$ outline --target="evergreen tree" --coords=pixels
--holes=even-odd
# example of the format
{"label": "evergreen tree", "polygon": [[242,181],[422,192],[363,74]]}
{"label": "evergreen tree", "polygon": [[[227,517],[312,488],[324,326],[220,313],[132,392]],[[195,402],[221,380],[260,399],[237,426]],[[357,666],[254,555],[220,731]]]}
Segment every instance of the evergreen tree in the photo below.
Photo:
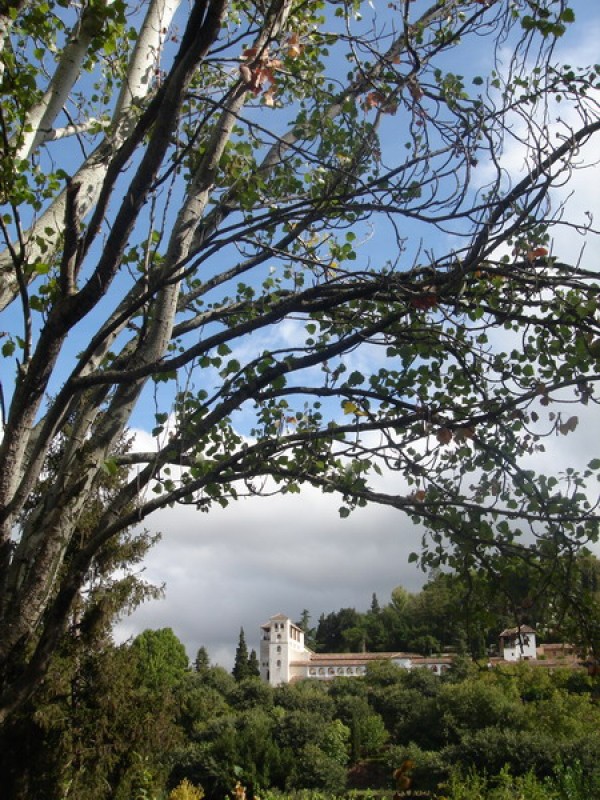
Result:
{"label": "evergreen tree", "polygon": [[210,663],[209,656],[207,649],[203,646],[198,649],[194,663],[194,671],[197,673],[204,673],[210,667]]}
{"label": "evergreen tree", "polygon": [[331,612],[326,617],[323,613],[320,618],[316,634],[317,651],[322,652],[349,652],[363,649],[362,645],[364,641],[364,632],[362,624],[362,615],[353,608],[343,608],[336,612]]}
{"label": "evergreen tree", "polygon": [[302,611],[300,619],[295,624],[302,629],[305,633],[305,635],[308,630],[310,625],[310,613],[306,608]]}
{"label": "evergreen tree", "polygon": [[375,592],[372,595],[371,607],[370,608],[370,613],[375,615],[379,614],[381,610],[377,596]]}
{"label": "evergreen tree", "polygon": [[386,650],[387,641],[387,637],[384,620],[376,593],[373,593],[370,609],[364,616],[365,638],[365,645],[367,650],[371,652],[381,652]]}
{"label": "evergreen tree", "polygon": [[243,626],[240,630],[238,645],[236,650],[234,666],[232,672],[233,676],[238,682],[249,676],[249,656]]}
{"label": "evergreen tree", "polygon": [[249,656],[247,664],[247,677],[260,677],[260,667],[258,658],[255,649],[252,649]]}
{"label": "evergreen tree", "polygon": [[[105,544],[94,558],[85,582],[74,599],[68,625],[57,643],[46,679],[7,727],[0,726],[0,774],[2,778],[0,796],[20,800],[39,796],[49,800],[63,796],[61,786],[70,785],[72,794],[80,800],[102,800],[127,773],[127,765],[122,767],[111,786],[108,781],[109,763],[118,763],[125,752],[135,749],[131,733],[120,735],[129,726],[138,731],[145,708],[137,695],[141,683],[133,677],[137,663],[130,646],[114,647],[110,631],[116,619],[133,610],[146,599],[161,597],[161,590],[142,579],[139,565],[158,536],[132,527]],[[85,541],[101,515],[127,480],[127,469],[119,468],[100,473],[95,489],[79,522],[78,536]],[[25,511],[26,518],[37,500],[50,491],[56,477],[60,457],[68,443],[70,422],[62,430],[45,462],[45,477],[37,486]],[[154,729],[158,730],[163,706],[154,704]],[[118,448],[123,454],[129,451],[130,441],[124,436]],[[150,751],[152,735],[149,731],[141,737]]]}
{"label": "evergreen tree", "polygon": [[310,626],[310,613],[307,609],[303,609],[300,620],[295,623],[304,633],[304,639],[306,647],[313,650],[316,648],[316,629]]}
{"label": "evergreen tree", "polygon": [[132,641],[131,650],[137,659],[140,681],[149,691],[153,691],[158,694],[162,694],[182,679],[188,668],[188,657],[184,646],[170,627],[156,630],[146,629]]}

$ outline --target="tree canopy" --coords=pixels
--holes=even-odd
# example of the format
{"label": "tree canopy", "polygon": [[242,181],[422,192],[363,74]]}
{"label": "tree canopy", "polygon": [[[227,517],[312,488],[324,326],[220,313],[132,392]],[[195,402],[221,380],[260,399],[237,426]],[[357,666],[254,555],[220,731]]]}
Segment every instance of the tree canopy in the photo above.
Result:
{"label": "tree canopy", "polygon": [[[408,772],[416,796],[441,797],[440,785],[459,772],[495,785],[501,771],[545,782],[571,769],[580,787],[553,791],[547,786],[537,794],[515,791],[502,797],[589,799],[597,796],[600,783],[598,683],[581,669],[549,669],[527,662],[480,670],[472,666],[467,675],[454,668],[441,677],[425,669],[406,670],[390,662],[370,663],[365,676],[324,681],[307,680],[274,688],[254,677],[237,681],[221,667],[206,667],[202,673],[179,670],[178,643],[171,631],[146,631],[132,642],[91,654],[81,663],[76,696],[69,693],[64,656],[56,660],[47,682],[36,693],[34,707],[13,716],[1,733],[0,764],[5,795],[16,800],[42,797],[46,800],[129,800],[134,797],[167,798],[169,790],[186,780],[202,790],[208,800],[239,797],[233,789],[238,780],[251,796],[288,797],[309,788],[335,797],[354,788],[391,794],[395,782],[398,793],[410,787],[399,779]],[[496,797],[483,789],[472,797]]]}
{"label": "tree canopy", "polygon": [[[363,0],[266,0],[195,0],[188,9],[174,0],[142,3],[11,0],[1,5],[0,297],[3,369],[0,463],[0,720],[23,703],[43,674],[100,549],[156,510],[183,501],[205,512],[240,496],[298,491],[302,482],[342,495],[341,515],[370,501],[390,505],[428,526],[422,560],[498,569],[505,554],[569,554],[597,535],[596,459],[584,470],[533,474],[529,460],[546,436],[573,432],[578,420],[561,402],[595,403],[600,337],[595,266],[577,253],[554,251],[555,238],[564,230],[594,235],[592,219],[573,219],[556,189],[588,163],[586,145],[598,131],[598,66],[560,64],[555,44],[575,18],[567,0],[397,0],[380,9]],[[81,522],[101,476],[127,467],[127,479],[88,525]],[[152,429],[153,446],[137,442],[125,454],[119,444],[132,419]],[[68,424],[50,483],[43,486],[49,455]],[[525,168],[516,173],[505,159],[510,145]],[[467,75],[448,71],[453,59]]]}

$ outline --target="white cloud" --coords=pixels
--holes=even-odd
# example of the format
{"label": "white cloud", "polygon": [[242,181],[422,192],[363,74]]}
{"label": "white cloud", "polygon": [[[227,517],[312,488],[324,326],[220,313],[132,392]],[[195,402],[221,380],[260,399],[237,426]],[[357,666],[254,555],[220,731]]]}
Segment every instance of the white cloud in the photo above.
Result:
{"label": "white cloud", "polygon": [[[520,115],[507,116],[507,127],[503,152],[498,162],[514,186],[534,164],[533,159],[543,159],[552,147],[562,144],[573,132],[595,119],[600,101],[600,89],[590,89],[585,98],[579,97],[580,107],[570,98],[558,95],[549,96],[546,106],[533,110],[532,126]],[[600,194],[598,190],[598,168],[597,141],[593,140],[584,144],[572,157],[572,171],[563,173],[561,186],[551,191],[551,211],[556,211],[565,202],[567,211],[564,218],[579,226],[585,226],[589,221],[590,212],[595,219],[597,231],[600,214]],[[572,65],[575,72],[597,62],[600,25],[597,20],[590,24],[569,29],[563,40],[559,40],[552,63],[559,69],[564,65]],[[582,239],[581,231],[571,227],[558,227],[553,234],[552,254],[571,263],[575,263],[583,247],[590,247],[590,242]],[[480,188],[496,178],[496,165],[483,161],[475,173],[476,186]],[[545,129],[541,114],[547,116],[547,139],[534,133],[536,121]],[[506,49],[503,61],[508,65],[512,57],[512,52]],[[594,244],[595,254],[599,252],[597,240]]]}

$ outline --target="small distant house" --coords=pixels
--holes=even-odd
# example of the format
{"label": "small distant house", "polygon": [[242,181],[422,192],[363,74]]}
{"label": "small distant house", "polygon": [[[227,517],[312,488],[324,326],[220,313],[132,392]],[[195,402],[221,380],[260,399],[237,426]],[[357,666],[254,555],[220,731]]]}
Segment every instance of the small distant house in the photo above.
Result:
{"label": "small distant house", "polygon": [[535,660],[537,656],[536,641],[536,635],[534,629],[526,625],[522,625],[517,627],[506,629],[500,633],[500,657],[506,661]]}

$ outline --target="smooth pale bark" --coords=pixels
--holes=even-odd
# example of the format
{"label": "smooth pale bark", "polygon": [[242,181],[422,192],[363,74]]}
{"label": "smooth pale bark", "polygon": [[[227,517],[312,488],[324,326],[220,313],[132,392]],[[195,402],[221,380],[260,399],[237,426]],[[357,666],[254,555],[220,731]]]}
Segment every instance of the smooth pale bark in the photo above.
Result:
{"label": "smooth pale bark", "polygon": [[[0,52],[2,52],[6,44],[7,38],[14,23],[14,20],[23,9],[30,5],[30,0],[4,0],[0,5]],[[2,79],[4,72],[4,64],[0,61],[0,79]]]}
{"label": "smooth pale bark", "polygon": [[22,134],[20,133],[18,142],[11,142],[15,147],[15,159],[20,161],[30,158],[40,145],[50,137],[57,117],[67,103],[68,97],[79,77],[82,64],[88,52],[92,39],[101,32],[102,22],[97,10],[89,6],[84,9],[81,20],[61,54],[59,61],[42,99],[31,108],[25,117]]}
{"label": "smooth pale bark", "polygon": [[[12,650],[23,645],[46,610],[56,574],[60,570],[68,544],[87,501],[98,470],[127,425],[132,410],[145,383],[145,379],[118,388],[104,417],[91,438],[86,438],[99,412],[98,403],[82,404],[56,481],[41,505],[25,525],[3,588],[3,621],[0,642],[0,661],[9,660]],[[70,304],[68,297],[59,318],[49,320],[21,388],[23,401],[17,397],[7,429],[5,444],[18,442],[18,446],[4,448],[3,460],[13,478],[0,488],[6,501],[23,473],[28,441],[34,430],[33,423],[43,387],[66,332],[102,295],[116,273],[120,254],[165,154],[185,89],[197,64],[218,34],[226,3],[214,3],[203,24],[207,27],[203,37],[183,36],[182,57],[176,60],[172,75],[146,151],[113,226],[95,274]],[[235,113],[243,104],[245,93],[241,84],[215,135],[206,159],[200,166],[176,225],[163,268],[169,280],[154,300],[150,325],[134,354],[137,362],[152,363],[165,353],[170,341],[177,307],[178,283],[174,278],[179,263],[187,256],[193,237],[192,216],[206,204],[215,168],[231,131]],[[39,666],[38,659],[49,652],[45,638],[33,657],[30,670],[19,690],[14,690],[6,705],[7,710],[31,688],[31,677]],[[87,566],[84,559],[74,567],[73,586],[81,581]],[[4,515],[4,536],[9,537],[12,514]],[[282,4],[285,12],[278,15],[280,27],[284,24],[289,4]],[[65,622],[64,615],[51,634],[56,638]],[[260,39],[273,35],[274,25]],[[42,359],[47,370],[41,370]]]}
{"label": "smooth pale bark", "polygon": [[[83,220],[94,207],[99,197],[112,157],[130,134],[145,102],[154,90],[156,69],[160,60],[166,36],[181,0],[152,0],[134,48],[109,127],[102,141],[73,177],[73,182],[80,186],[78,197],[78,214]],[[82,32],[77,41],[67,47],[69,54],[64,56],[59,66],[61,80],[55,79],[45,95],[43,101],[30,112],[32,130],[22,145],[22,159],[28,155],[46,139],[52,139],[52,127],[79,75],[79,67],[87,52],[91,38]],[[40,216],[30,230],[24,232],[25,252],[20,252],[18,245],[14,245],[19,263],[33,264],[44,261],[59,245],[64,228],[67,208],[67,193],[66,188]],[[16,266],[10,251],[6,249],[0,256],[0,311],[10,304],[18,294],[18,283],[15,273]],[[44,244],[43,248],[36,238],[43,232]]]}
{"label": "smooth pale bark", "polygon": [[198,59],[202,58],[218,32],[224,4],[216,4],[216,11],[207,18],[206,33],[195,40],[189,36],[182,46],[182,57],[174,67],[172,77],[163,96],[160,115],[147,149],[120,209],[95,272],[80,292],[73,296],[64,297],[50,316],[41,333],[37,347],[17,387],[7,422],[4,441],[0,453],[5,478],[0,485],[0,503],[5,509],[2,520],[4,525],[3,536],[9,538],[11,517],[17,509],[11,507],[10,497],[24,470],[23,461],[41,398],[54,362],[65,335],[104,295],[119,267],[121,254],[131,229],[168,148],[171,132],[176,123],[177,111]]}
{"label": "smooth pale bark", "polygon": [[[162,275],[158,280],[167,284],[152,302],[149,327],[138,346],[130,345],[131,357],[138,368],[156,363],[166,353],[172,335],[180,286],[176,279],[178,266],[188,257],[193,244],[196,224],[204,212],[219,161],[230,136],[237,115],[244,103],[246,95],[244,86],[240,85],[221,115],[204,158],[197,169],[188,191],[187,199],[179,213],[165,258],[160,268]],[[88,461],[86,468],[92,476],[106,457],[126,426],[133,407],[148,378],[118,388],[104,417],[104,421],[91,440],[87,439],[91,426],[99,413],[98,397],[91,396],[91,403],[84,403],[77,417],[68,447],[66,464],[76,459],[85,441]],[[275,36],[284,29],[291,3],[287,1],[269,28],[268,33],[262,32],[255,43],[257,48],[262,47],[270,36]],[[30,562],[37,549],[38,542],[31,549],[28,544],[28,536],[24,534],[19,547],[23,552],[20,562]],[[20,439],[26,439],[26,433],[32,430],[32,415],[30,411]],[[69,486],[72,475],[59,476],[58,484]],[[26,446],[21,444],[20,457],[15,460],[20,464]],[[75,472],[77,478],[81,473],[81,464]]]}

